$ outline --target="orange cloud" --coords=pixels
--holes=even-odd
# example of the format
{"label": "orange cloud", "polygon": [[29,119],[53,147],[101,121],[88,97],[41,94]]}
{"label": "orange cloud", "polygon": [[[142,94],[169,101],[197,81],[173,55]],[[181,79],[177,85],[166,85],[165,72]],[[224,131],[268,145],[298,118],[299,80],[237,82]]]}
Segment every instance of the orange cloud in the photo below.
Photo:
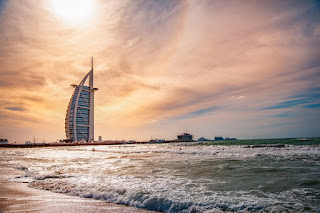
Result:
{"label": "orange cloud", "polygon": [[[95,84],[99,89],[95,97],[96,134],[112,139],[133,139],[145,140],[152,136],[169,139],[185,129],[193,130],[196,136],[212,137],[214,133],[238,137],[263,137],[299,135],[314,136],[317,131],[296,131],[301,125],[280,125],[284,124],[297,123],[303,118],[310,118],[310,125],[316,123],[309,115],[314,113],[314,117],[320,118],[316,108],[304,107],[305,103],[284,108],[266,109],[290,99],[298,99],[294,96],[313,97],[310,106],[317,106],[320,97],[312,95],[320,79],[319,49],[320,43],[320,25],[315,20],[319,19],[319,8],[312,1],[270,1],[266,2],[250,1],[245,3],[237,1],[152,1],[96,1],[93,15],[79,24],[70,25],[52,11],[47,1],[8,1],[0,10],[0,86],[4,94],[0,97],[1,111],[1,136],[21,142],[35,134],[46,140],[54,140],[64,137],[64,118],[67,105],[72,93],[70,84],[79,82],[90,69],[90,56],[94,56],[95,68]],[[288,112],[288,118],[272,116]],[[279,124],[284,134],[272,127]]]}

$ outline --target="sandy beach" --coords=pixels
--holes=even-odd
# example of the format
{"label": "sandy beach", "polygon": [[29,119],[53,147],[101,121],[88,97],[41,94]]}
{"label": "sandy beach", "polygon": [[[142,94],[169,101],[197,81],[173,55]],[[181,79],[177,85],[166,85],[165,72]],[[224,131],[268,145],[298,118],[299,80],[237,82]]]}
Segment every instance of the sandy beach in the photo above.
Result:
{"label": "sandy beach", "polygon": [[93,212],[121,212],[140,213],[153,212],[145,210],[127,206],[108,203],[98,200],[81,198],[52,192],[48,191],[29,188],[26,183],[19,183],[8,181],[8,179],[17,176],[21,175],[25,172],[5,167],[0,167],[0,212],[48,212]]}

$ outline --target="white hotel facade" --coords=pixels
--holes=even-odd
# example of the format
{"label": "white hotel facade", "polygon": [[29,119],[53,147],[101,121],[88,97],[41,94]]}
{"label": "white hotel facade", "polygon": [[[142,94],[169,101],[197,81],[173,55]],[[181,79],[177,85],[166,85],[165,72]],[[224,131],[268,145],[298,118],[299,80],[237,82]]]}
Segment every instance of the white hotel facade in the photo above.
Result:
{"label": "white hotel facade", "polygon": [[[65,126],[66,138],[72,141],[79,141],[94,142],[94,92],[99,89],[93,87],[93,59],[91,59],[91,69],[78,85],[72,84],[74,91],[69,103],[67,110],[65,122]],[[89,83],[89,87],[84,85],[88,79]]]}

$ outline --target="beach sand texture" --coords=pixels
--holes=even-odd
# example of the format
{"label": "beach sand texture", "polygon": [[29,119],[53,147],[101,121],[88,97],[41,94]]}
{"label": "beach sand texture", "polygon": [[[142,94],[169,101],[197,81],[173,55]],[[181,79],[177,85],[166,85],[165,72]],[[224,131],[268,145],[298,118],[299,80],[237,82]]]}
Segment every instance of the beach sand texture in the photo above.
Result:
{"label": "beach sand texture", "polygon": [[91,199],[82,198],[41,190],[29,188],[26,183],[19,183],[8,181],[9,178],[23,174],[22,171],[4,167],[0,167],[0,212],[26,212],[24,213],[39,212],[53,213],[60,212],[108,212],[148,213],[153,211],[150,211],[127,206],[108,203],[102,201]]}

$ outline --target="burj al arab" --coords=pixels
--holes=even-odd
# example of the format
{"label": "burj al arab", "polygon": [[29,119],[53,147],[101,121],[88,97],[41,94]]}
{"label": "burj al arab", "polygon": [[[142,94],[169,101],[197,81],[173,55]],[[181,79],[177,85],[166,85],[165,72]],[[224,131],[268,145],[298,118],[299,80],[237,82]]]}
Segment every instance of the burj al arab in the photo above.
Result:
{"label": "burj al arab", "polygon": [[[91,69],[82,80],[78,85],[74,84],[70,85],[74,88],[74,91],[67,108],[66,116],[65,121],[65,126],[66,138],[70,141],[79,141],[94,142],[94,92],[99,89],[93,87],[93,58],[91,58]],[[89,77],[88,87],[85,84]]]}

